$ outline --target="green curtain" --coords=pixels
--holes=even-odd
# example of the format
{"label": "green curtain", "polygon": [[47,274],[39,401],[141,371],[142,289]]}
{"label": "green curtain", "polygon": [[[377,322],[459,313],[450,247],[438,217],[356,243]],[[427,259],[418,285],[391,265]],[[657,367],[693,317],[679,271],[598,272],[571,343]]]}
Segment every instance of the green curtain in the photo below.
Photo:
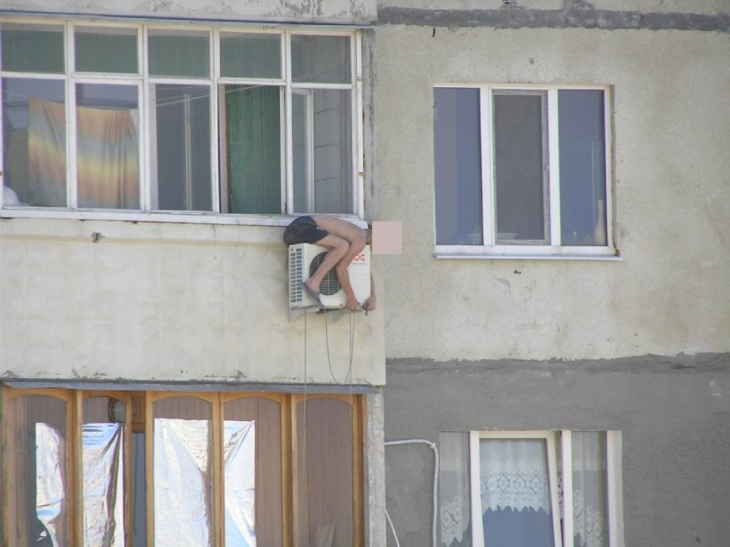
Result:
{"label": "green curtain", "polygon": [[281,191],[280,88],[274,87],[227,86],[226,90],[227,164],[229,207],[229,212],[247,214],[278,214],[282,213]]}

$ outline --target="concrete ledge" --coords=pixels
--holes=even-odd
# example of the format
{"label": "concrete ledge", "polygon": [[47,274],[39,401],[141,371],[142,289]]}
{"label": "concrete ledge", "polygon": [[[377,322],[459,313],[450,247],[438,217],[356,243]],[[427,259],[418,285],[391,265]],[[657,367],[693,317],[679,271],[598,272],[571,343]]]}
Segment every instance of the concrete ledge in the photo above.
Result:
{"label": "concrete ledge", "polygon": [[723,14],[714,15],[683,13],[644,13],[632,11],[616,11],[585,9],[547,10],[530,10],[510,9],[488,10],[429,10],[392,7],[380,9],[378,13],[378,23],[382,25],[386,24],[443,27],[488,27],[500,29],[541,28],[592,28],[606,30],[682,30],[730,33],[730,16]]}

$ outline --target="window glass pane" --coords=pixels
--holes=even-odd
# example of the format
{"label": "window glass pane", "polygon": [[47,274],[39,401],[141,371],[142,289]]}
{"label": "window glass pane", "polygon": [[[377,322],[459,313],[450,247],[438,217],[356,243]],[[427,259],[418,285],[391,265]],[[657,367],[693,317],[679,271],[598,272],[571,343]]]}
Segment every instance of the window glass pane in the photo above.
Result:
{"label": "window glass pane", "polygon": [[175,31],[151,30],[148,36],[149,74],[155,76],[170,76],[209,77],[209,34],[202,32],[191,32],[183,33]]}
{"label": "window glass pane", "polygon": [[121,209],[139,209],[139,180],[137,87],[105,84],[76,84],[77,99],[77,153],[78,207]]}
{"label": "window glass pane", "polygon": [[316,538],[335,537],[337,547],[354,545],[353,500],[352,408],[350,404],[333,398],[313,398],[296,405],[296,439],[297,497],[294,510],[299,514],[296,544],[306,545],[327,544],[318,542]]}
{"label": "window glass pane", "polygon": [[494,173],[496,184],[496,217],[497,233],[496,240],[498,244],[545,244],[549,233],[548,216],[548,193],[546,139],[547,130],[545,100],[545,93],[519,93],[500,92],[493,95],[494,122]]}
{"label": "window glass pane", "polygon": [[434,88],[434,124],[436,245],[483,245],[480,117],[479,89]]}
{"label": "window glass pane", "polygon": [[66,475],[66,402],[53,397],[38,395],[29,395],[9,399],[9,403],[4,410],[7,426],[8,449],[4,451],[4,463],[9,470],[6,476],[8,491],[14,492],[12,502],[6,504],[7,522],[13,524],[5,529],[10,545],[47,545],[70,546],[68,525],[66,492],[69,479]]}
{"label": "window glass pane", "polygon": [[84,402],[84,422],[82,432],[83,517],[84,529],[84,546],[104,545],[111,547],[125,547],[125,484],[124,480],[126,472],[124,442],[124,424],[110,421],[109,412],[111,399],[107,397],[93,397]]}
{"label": "window glass pane", "polygon": [[350,37],[344,36],[313,36],[295,35],[291,37],[292,75],[293,82],[334,83],[351,83],[350,42]]}
{"label": "window glass pane", "polygon": [[55,80],[4,78],[2,82],[4,163],[5,169],[3,180],[5,186],[4,205],[66,207],[66,123],[64,81]]}
{"label": "window glass pane", "polygon": [[469,463],[469,434],[465,432],[441,432],[439,436],[440,468],[439,488],[441,503],[440,507],[441,533],[441,543],[443,547],[467,547],[471,545],[471,537]]}
{"label": "window glass pane", "polygon": [[214,539],[212,513],[213,507],[211,445],[211,426],[212,408],[209,402],[193,397],[175,396],[156,401],[154,405],[154,453],[153,457],[154,519],[154,543],[156,547],[191,545],[203,547],[213,545]]}
{"label": "window glass pane", "polygon": [[341,213],[353,213],[352,188],[353,184],[352,159],[351,92],[344,90],[309,90],[295,89],[292,97],[294,212]]}
{"label": "window glass pane", "polygon": [[166,84],[151,85],[151,94],[154,108],[151,127],[152,157],[152,208],[159,210],[183,210],[212,211],[210,118],[210,88],[206,86],[193,86]]}
{"label": "window glass pane", "polygon": [[[281,409],[278,402],[261,397],[246,397],[227,402],[224,406],[226,437],[224,444],[225,493],[226,520],[225,525],[226,545],[283,545],[282,529],[283,521],[282,482]],[[251,496],[254,492],[255,481],[255,501]]]}
{"label": "window glass pane", "polygon": [[606,228],[606,151],[604,119],[604,93],[600,90],[559,90],[559,125],[561,236],[563,245],[590,245],[603,246],[607,245]]}
{"label": "window glass pane", "polygon": [[607,437],[605,432],[573,432],[571,436],[572,440],[572,460],[574,536],[573,541],[573,547],[608,547],[608,502],[607,479]]}
{"label": "window glass pane", "polygon": [[221,33],[220,50],[221,75],[225,77],[260,78],[281,78],[281,35],[275,34],[243,34]]}
{"label": "window glass pane", "polygon": [[75,70],[85,72],[126,73],[138,73],[137,38],[137,29],[77,27],[74,34],[75,46]]}
{"label": "window glass pane", "polygon": [[64,56],[64,31],[61,25],[33,25],[4,23],[0,28],[2,35],[2,70],[7,71],[48,73],[63,73],[65,69]]}
{"label": "window glass pane", "polygon": [[227,213],[278,214],[282,213],[281,136],[281,89],[276,87],[231,85],[223,87],[225,108],[221,112],[225,129],[225,140],[222,147],[224,156],[224,172],[227,183],[223,187],[222,202],[227,205]]}
{"label": "window glass pane", "polygon": [[479,475],[484,542],[486,547],[553,547],[553,539],[551,496],[548,475],[547,444],[545,439],[481,439],[479,445]]}

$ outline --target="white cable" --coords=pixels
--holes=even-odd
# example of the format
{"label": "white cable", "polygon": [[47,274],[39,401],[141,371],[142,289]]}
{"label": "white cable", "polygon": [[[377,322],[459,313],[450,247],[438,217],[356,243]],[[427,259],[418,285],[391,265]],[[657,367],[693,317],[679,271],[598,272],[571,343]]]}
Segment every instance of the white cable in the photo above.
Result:
{"label": "white cable", "polygon": [[[404,439],[406,440],[387,441],[383,444],[386,446],[394,445],[417,444],[427,444],[433,450],[434,454],[433,492],[433,506],[432,529],[432,543],[433,547],[437,547],[437,532],[438,510],[438,494],[437,490],[438,486],[439,456],[436,444],[430,441],[423,439]],[[395,537],[395,531],[391,521],[391,527]],[[390,522],[390,518],[386,510],[386,517]],[[399,545],[397,537],[395,542]]]}
{"label": "white cable", "polygon": [[397,547],[401,547],[391,519],[386,509],[385,514],[386,512],[386,517],[392,531],[393,536],[395,540],[396,544]]}

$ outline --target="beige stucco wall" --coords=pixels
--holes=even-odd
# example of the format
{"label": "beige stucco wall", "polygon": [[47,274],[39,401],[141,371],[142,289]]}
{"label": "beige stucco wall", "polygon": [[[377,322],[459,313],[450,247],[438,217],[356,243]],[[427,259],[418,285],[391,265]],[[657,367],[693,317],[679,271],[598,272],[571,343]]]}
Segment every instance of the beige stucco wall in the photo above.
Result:
{"label": "beige stucco wall", "polygon": [[[376,120],[380,218],[403,222],[403,255],[386,258],[386,344],[388,357],[426,357],[436,359],[594,359],[650,354],[667,355],[730,351],[730,295],[730,156],[727,152],[730,116],[726,98],[730,87],[730,35],[714,32],[560,29],[508,30],[387,25],[377,28],[377,59]],[[551,260],[447,260],[434,258],[433,85],[458,82],[610,85],[613,92],[615,238],[621,261]]]}
{"label": "beige stucco wall", "polygon": [[[142,222],[29,219],[0,219],[0,377],[77,379],[252,382],[349,384],[348,371],[352,360],[351,383],[382,385],[384,381],[383,311],[353,315],[352,332],[349,313],[330,313],[326,330],[324,316],[309,314],[290,322],[287,290],[286,247],[281,241],[282,228],[273,226],[245,226]],[[95,243],[91,239],[95,231],[105,236]],[[380,261],[376,255],[373,262],[377,278]]]}
{"label": "beige stucco wall", "polygon": [[100,14],[170,18],[192,18],[267,21],[345,23],[368,23],[374,20],[376,12],[376,0],[233,0],[227,1],[205,0],[0,0],[0,10],[78,14]]}

